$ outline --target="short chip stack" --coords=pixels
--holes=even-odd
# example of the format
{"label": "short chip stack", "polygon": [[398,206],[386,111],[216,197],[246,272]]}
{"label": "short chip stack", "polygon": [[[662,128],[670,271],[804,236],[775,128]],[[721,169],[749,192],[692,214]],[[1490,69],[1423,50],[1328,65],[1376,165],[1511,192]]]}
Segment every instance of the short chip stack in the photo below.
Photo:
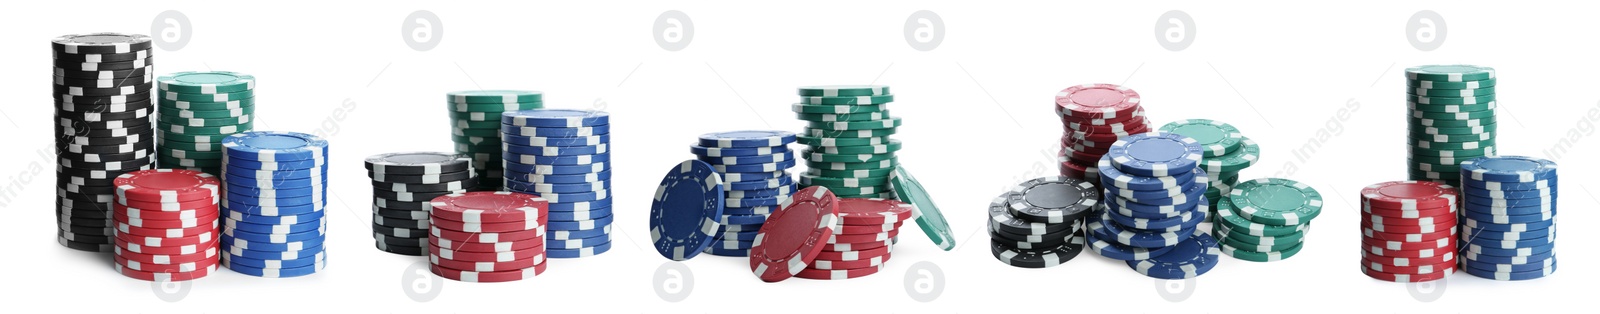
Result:
{"label": "short chip stack", "polygon": [[556,109],[537,109],[505,112],[502,116],[503,146],[504,188],[509,191],[536,195],[548,201],[548,236],[544,247],[548,258],[574,258],[590,256],[607,252],[612,246],[610,235],[614,215],[610,195],[611,181],[609,139],[609,114],[603,111]]}
{"label": "short chip stack", "polygon": [[162,168],[177,168],[201,171],[221,176],[222,152],[221,142],[225,137],[238,133],[250,131],[253,127],[255,77],[241,73],[217,71],[213,72],[179,72],[159,77],[160,107],[157,121],[161,131],[158,144],[158,158]]}
{"label": "short chip stack", "polygon": [[54,79],[52,92],[56,109],[53,124],[58,164],[56,174],[57,196],[58,240],[62,245],[76,250],[106,252],[112,251],[113,224],[110,210],[116,188],[112,180],[125,173],[154,168],[151,152],[155,143],[150,116],[153,110],[151,89],[154,76],[151,54],[151,38],[147,36],[110,33],[63,35],[52,40]]}
{"label": "short chip stack", "polygon": [[1086,84],[1067,88],[1055,95],[1055,112],[1060,115],[1064,125],[1064,132],[1059,160],[1062,175],[1079,179],[1098,185],[1102,181],[1099,177],[1097,164],[1113,143],[1126,136],[1150,131],[1150,125],[1141,106],[1140,94],[1130,89],[1112,84]]}
{"label": "short chip stack", "polygon": [[1406,69],[1408,117],[1408,156],[1407,165],[1410,180],[1432,180],[1460,187],[1459,171],[1461,162],[1478,157],[1495,155],[1496,123],[1495,70],[1491,68],[1466,65],[1427,65]]}
{"label": "short chip stack", "polygon": [[1216,240],[1198,227],[1210,213],[1204,193],[1209,187],[1211,178],[1199,165],[1203,155],[1202,146],[1193,139],[1175,133],[1149,132],[1124,137],[1111,145],[1096,166],[1104,192],[1102,210],[1088,220],[1088,239],[1092,250],[1105,257],[1124,261],[1130,267],[1144,275],[1161,279],[1187,279],[1205,274],[1217,264]]}
{"label": "short chip stack", "polygon": [[429,222],[429,214],[426,208],[427,203],[438,197],[450,194],[464,193],[477,187],[478,180],[469,155],[437,152],[404,152],[381,154],[370,156],[364,162],[373,186],[373,235],[376,247],[382,251],[402,255],[421,256],[427,253],[426,245]]}
{"label": "short chip stack", "polygon": [[[1456,234],[1458,195],[1455,187],[1431,181],[1392,181],[1366,186],[1361,192],[1362,219],[1361,270],[1365,275],[1378,280],[1397,282],[1423,282],[1441,279],[1455,272],[1457,265],[1456,251],[1458,247]],[[1287,233],[1286,228],[1276,228],[1281,233]]]}
{"label": "short chip stack", "polygon": [[1204,119],[1189,119],[1169,123],[1161,127],[1160,131],[1182,135],[1193,139],[1202,146],[1203,156],[1200,168],[1210,175],[1210,186],[1205,193],[1210,209],[1208,220],[1216,218],[1217,202],[1230,193],[1233,186],[1239,182],[1239,172],[1259,161],[1260,148],[1254,141],[1242,135],[1237,128],[1229,124],[1217,121]]}
{"label": "short chip stack", "polygon": [[845,198],[838,201],[838,224],[833,235],[829,237],[823,249],[806,268],[795,274],[798,278],[829,280],[837,280],[857,278],[877,273],[882,269],[885,262],[890,259],[894,246],[893,239],[898,236],[902,223],[911,219],[913,211],[912,205],[889,199]]}
{"label": "short chip stack", "polygon": [[235,272],[252,276],[280,278],[311,275],[325,268],[327,260],[325,242],[327,223],[326,214],[328,142],[314,135],[290,132],[251,131],[228,136],[222,142],[224,156],[222,164],[226,193],[222,195],[224,220],[221,249],[228,253],[223,256],[222,264]]}
{"label": "short chip stack", "polygon": [[1472,159],[1461,164],[1462,193],[1464,200],[1460,215],[1461,239],[1466,247],[1457,247],[1463,256],[1462,270],[1474,276],[1497,280],[1527,280],[1547,277],[1556,270],[1555,242],[1556,236],[1557,166],[1549,160],[1519,156],[1499,156]]}
{"label": "short chip stack", "polygon": [[493,191],[501,189],[503,182],[501,114],[505,112],[543,108],[542,103],[543,92],[515,90],[474,90],[447,93],[452,129],[452,138],[455,144],[457,153],[470,155],[473,160],[474,176],[480,178],[477,190]]}
{"label": "short chip stack", "polygon": [[1320,193],[1309,186],[1293,180],[1274,178],[1264,178],[1241,182],[1219,203],[1217,223],[1213,225],[1215,233],[1219,236],[1223,253],[1238,259],[1257,262],[1269,262],[1290,258],[1301,251],[1312,220],[1320,215],[1323,203]]}
{"label": "short chip stack", "polygon": [[114,258],[116,271],[132,278],[153,281],[184,281],[205,277],[214,271],[219,263],[217,234],[218,220],[219,182],[214,176],[196,171],[184,170],[158,169],[137,171],[120,175],[114,181],[117,186],[113,217],[117,224],[115,236]]}
{"label": "short chip stack", "polygon": [[1026,268],[1043,268],[1057,266],[1073,259],[1083,250],[1085,243],[1083,218],[1091,215],[1100,201],[1099,189],[1089,182],[1065,176],[1051,176],[1038,178],[1027,181],[994,199],[988,206],[988,230],[991,241],[991,252],[996,259],[1009,265]]}
{"label": "short chip stack", "polygon": [[546,270],[546,219],[550,203],[541,197],[511,192],[468,192],[461,194],[452,194],[439,197],[428,203],[432,226],[428,236],[430,269],[434,274],[449,279],[467,282],[506,282],[531,278]]}
{"label": "short chip stack", "polygon": [[753,130],[702,134],[690,150],[701,161],[707,163],[720,175],[725,196],[723,212],[718,220],[721,225],[716,235],[717,240],[705,249],[706,253],[721,256],[747,256],[757,233],[767,218],[797,189],[788,169],[796,165],[794,153],[786,146],[796,141],[796,135],[790,132]]}
{"label": "short chip stack", "polygon": [[801,187],[824,186],[840,198],[873,198],[890,197],[888,178],[898,164],[895,152],[901,149],[901,143],[889,138],[902,123],[900,118],[890,116],[886,107],[894,98],[888,86],[856,85],[799,87],[801,102],[791,106],[801,120],[807,120],[807,126],[797,141],[811,147],[801,151],[809,170],[800,176]]}

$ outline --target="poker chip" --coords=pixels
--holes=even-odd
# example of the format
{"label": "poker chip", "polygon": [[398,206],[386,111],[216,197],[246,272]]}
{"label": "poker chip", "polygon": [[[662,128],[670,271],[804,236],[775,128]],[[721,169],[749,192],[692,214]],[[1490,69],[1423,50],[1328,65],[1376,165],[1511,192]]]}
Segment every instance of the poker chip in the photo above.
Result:
{"label": "poker chip", "polygon": [[932,241],[936,245],[947,252],[955,248],[955,235],[948,222],[931,197],[927,190],[903,167],[896,167],[889,177],[891,186],[899,200],[912,204],[913,216],[919,227]]}
{"label": "poker chip", "polygon": [[[541,272],[544,258],[552,257],[545,240],[549,202],[539,197],[523,193],[475,191],[441,196],[424,204],[429,214],[429,230],[426,234],[398,233],[391,235],[401,238],[426,238],[427,246],[419,246],[419,250],[384,250],[393,253],[407,255],[430,255],[431,272],[441,277],[461,281],[511,281],[523,279],[522,275]],[[390,231],[375,226],[375,231],[381,234]],[[378,241],[379,248],[383,249],[387,242]]]}
{"label": "poker chip", "polygon": [[[756,231],[797,188],[810,181],[803,179],[798,183],[787,171],[797,164],[793,151],[786,146],[799,138],[792,132],[764,130],[746,130],[702,134],[690,148],[697,161],[708,165],[720,181],[723,198],[717,204],[721,211],[710,221],[720,226],[709,230],[713,236],[712,242],[693,251],[681,250],[682,254],[691,257],[700,252],[723,256],[747,257]],[[747,234],[739,234],[742,229],[749,229]],[[697,220],[694,224],[704,224]],[[685,220],[678,223],[690,223]]]}
{"label": "poker chip", "polygon": [[782,209],[773,214],[760,228],[751,248],[748,252],[752,272],[763,281],[774,282],[785,280],[804,270],[826,246],[825,239],[833,235],[834,228],[839,225],[838,216],[841,201],[824,187],[809,187],[799,191],[781,206]]}
{"label": "poker chip", "polygon": [[1264,178],[1241,182],[1219,201],[1212,232],[1220,239],[1219,245],[1221,253],[1237,259],[1255,262],[1272,262],[1290,258],[1302,251],[1312,220],[1320,215],[1322,203],[1320,193],[1308,186],[1292,180],[1275,178]]}
{"label": "poker chip", "polygon": [[844,198],[837,201],[838,224],[833,227],[833,232],[822,245],[823,249],[800,273],[808,273],[813,275],[794,275],[797,277],[811,279],[846,279],[862,277],[876,272],[861,272],[856,270],[871,267],[881,267],[893,249],[892,239],[897,236],[904,220],[909,220],[916,206],[890,199],[864,198]]}
{"label": "poker chip", "polygon": [[705,162],[689,160],[674,166],[662,180],[654,195],[651,208],[650,224],[652,241],[656,249],[663,257],[678,261],[687,260],[696,256],[718,239],[719,221],[723,214],[725,195],[720,176]]}
{"label": "poker chip", "polygon": [[[1456,229],[1459,194],[1455,187],[1433,181],[1391,181],[1366,186],[1361,192],[1363,236],[1362,240],[1363,272],[1375,279],[1399,282],[1415,282],[1436,280],[1455,270],[1454,255],[1457,245]],[[1433,258],[1451,255],[1450,261],[1439,261],[1412,263],[1412,259]]]}
{"label": "poker chip", "polygon": [[1461,188],[1461,201],[1450,204],[1459,206],[1460,236],[1447,238],[1461,242],[1462,271],[1477,277],[1501,281],[1531,280],[1550,276],[1556,271],[1555,248],[1558,186],[1557,167],[1553,161],[1523,156],[1475,157],[1462,163],[1458,177],[1464,184]]}
{"label": "poker chip", "polygon": [[[225,238],[221,245],[225,260],[221,265],[235,272],[252,276],[277,278],[305,276],[318,272],[325,266],[326,250],[320,244],[325,240],[327,221],[323,213],[326,203],[327,142],[316,136],[305,133],[250,131],[224,136],[221,141],[220,166],[228,192],[222,195],[222,233]],[[249,85],[254,83],[235,83]]]}
{"label": "poker chip", "polygon": [[864,86],[843,85],[839,86],[815,86],[798,88],[802,102],[792,106],[798,117],[809,125],[802,133],[790,140],[811,147],[801,151],[800,157],[804,158],[812,171],[800,177],[801,187],[825,186],[838,197],[849,198],[876,197],[891,189],[888,176],[898,165],[895,153],[903,147],[903,143],[889,138],[902,124],[903,119],[888,115],[886,108],[894,99],[887,86]]}
{"label": "poker chip", "polygon": [[[608,134],[609,128],[604,125],[602,130],[587,128],[581,131],[567,128],[555,128],[521,127],[502,123],[502,113],[543,108],[543,92],[514,90],[472,90],[447,93],[447,103],[450,109],[450,122],[453,134],[452,138],[456,146],[455,153],[465,156],[470,160],[469,164],[445,166],[443,161],[432,162],[440,165],[439,170],[419,169],[394,170],[385,173],[406,174],[432,174],[471,171],[473,177],[481,178],[475,190],[499,190],[503,184],[498,178],[503,174],[503,143],[502,132],[509,136],[572,137]],[[427,160],[443,158],[436,155]],[[534,144],[530,141],[525,144]]]}
{"label": "poker chip", "polygon": [[[198,171],[160,169],[133,171],[116,177],[117,190],[113,203],[117,206],[110,216],[115,223],[114,236],[103,239],[64,234],[61,243],[76,249],[92,249],[88,244],[116,244],[105,246],[113,253],[115,265],[121,272],[130,277],[146,280],[186,280],[204,277],[219,264],[218,256],[219,244],[215,235],[218,231],[219,212],[216,192],[218,183],[215,177]],[[80,229],[69,225],[70,218],[62,223],[63,232]],[[129,197],[136,197],[144,201],[129,201]],[[131,204],[150,209],[130,208]]]}
{"label": "poker chip", "polygon": [[1464,186],[1458,172],[1464,160],[1492,154],[1495,150],[1497,126],[1494,122],[1496,81],[1493,68],[1465,65],[1427,65],[1409,68],[1404,72],[1408,82],[1407,105],[1411,116],[1408,120],[1408,170],[1410,180],[1430,180],[1454,186]]}
{"label": "poker chip", "polygon": [[[222,71],[206,72],[176,72],[156,78],[162,99],[173,101],[173,105],[164,105],[156,120],[162,132],[162,140],[158,144],[158,157],[163,167],[180,167],[199,168],[214,175],[224,175],[221,168],[222,154],[206,154],[223,151],[221,140],[231,135],[253,130],[253,90],[255,86],[255,77],[246,74]],[[236,100],[242,104],[235,107],[226,104]],[[222,105],[212,105],[219,101]],[[218,100],[219,95],[225,99]]]}
{"label": "poker chip", "polygon": [[1263,178],[1240,183],[1232,188],[1229,197],[1239,215],[1252,221],[1265,224],[1286,226],[1304,224],[1320,215],[1322,206],[1322,197],[1316,190],[1304,184],[1287,179]]}
{"label": "poker chip", "polygon": [[1150,259],[1124,261],[1128,266],[1142,274],[1153,278],[1170,280],[1195,278],[1212,270],[1220,261],[1220,256],[1226,247],[1220,248],[1216,239],[1200,230],[1192,230],[1193,234],[1184,241],[1179,243],[1170,251]]}
{"label": "poker chip", "polygon": [[[575,258],[604,253],[610,249],[611,193],[609,114],[604,111],[533,108],[471,108],[479,105],[472,105],[469,112],[488,112],[494,115],[481,117],[457,115],[458,129],[465,130],[499,128],[501,132],[485,134],[482,142],[476,146],[469,145],[473,140],[471,132],[461,132],[469,138],[457,137],[458,146],[485,147],[481,149],[457,149],[461,153],[478,153],[497,154],[502,158],[492,165],[481,165],[493,175],[488,181],[496,181],[492,187],[480,184],[480,189],[504,189],[511,192],[537,196],[548,202],[547,211],[554,213],[539,216],[547,230],[547,238],[562,241],[546,249],[546,258]],[[501,99],[506,104],[526,104],[534,99],[529,93],[512,93]]]}
{"label": "poker chip", "polygon": [[[113,200],[119,192],[119,186],[113,178],[156,167],[152,154],[157,142],[150,113],[155,110],[150,101],[153,73],[153,60],[150,37],[143,35],[108,33],[62,35],[51,40],[53,64],[52,91],[57,113],[54,117],[56,146],[57,208],[76,208],[57,218],[60,244],[75,250],[111,252],[113,233],[104,219],[74,219],[89,216],[109,218]],[[211,189],[199,196],[190,195],[193,191],[163,186],[153,181],[133,193],[136,199],[161,201],[161,195],[141,194],[165,190],[172,194],[183,194],[185,199],[215,198],[216,181],[213,177]],[[129,275],[137,278],[157,278],[145,271],[145,275]],[[130,268],[128,272],[141,272]]]}
{"label": "poker chip", "polygon": [[1056,95],[1056,113],[1061,116],[1064,128],[1060,158],[1060,174],[1085,181],[1098,186],[1102,184],[1101,177],[1096,166],[1103,155],[1107,153],[1112,145],[1123,137],[1147,132],[1151,130],[1140,103],[1138,93],[1130,89],[1110,84],[1086,84],[1067,88]]}

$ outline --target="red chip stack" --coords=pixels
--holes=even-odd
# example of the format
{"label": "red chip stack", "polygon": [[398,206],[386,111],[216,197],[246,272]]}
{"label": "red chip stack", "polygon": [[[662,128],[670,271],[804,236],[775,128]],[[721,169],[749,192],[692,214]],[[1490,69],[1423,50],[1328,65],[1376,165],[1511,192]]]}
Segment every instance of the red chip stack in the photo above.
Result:
{"label": "red chip stack", "polygon": [[1440,279],[1456,271],[1456,233],[1458,192],[1450,185],[1428,181],[1391,181],[1367,186],[1361,191],[1362,219],[1362,272],[1368,276],[1380,280],[1398,282],[1422,282]]}
{"label": "red chip stack", "polygon": [[114,254],[115,268],[119,273],[132,278],[153,281],[184,281],[205,277],[216,269],[219,263],[217,230],[219,221],[218,196],[219,181],[211,175],[190,170],[156,169],[126,173],[115,178],[113,183],[116,187],[112,215],[116,225]]}
{"label": "red chip stack", "polygon": [[1111,145],[1124,136],[1148,132],[1150,128],[1140,103],[1140,97],[1137,92],[1114,84],[1086,84],[1067,88],[1059,92],[1055,98],[1056,112],[1062,117],[1064,132],[1059,160],[1062,175],[1091,182],[1098,186],[1100,182],[1097,166],[1099,160],[1109,149]]}
{"label": "red chip stack", "polygon": [[797,273],[795,277],[810,279],[834,280],[857,278],[877,273],[891,256],[895,238],[903,222],[911,219],[913,206],[895,200],[872,198],[840,198],[838,208],[838,216],[840,221],[833,235],[829,237],[822,251],[807,268]]}
{"label": "red chip stack", "polygon": [[545,237],[549,201],[534,195],[503,192],[471,192],[441,196],[427,204],[430,213],[429,256],[432,273],[442,277],[463,282],[509,282],[533,277],[546,270]]}

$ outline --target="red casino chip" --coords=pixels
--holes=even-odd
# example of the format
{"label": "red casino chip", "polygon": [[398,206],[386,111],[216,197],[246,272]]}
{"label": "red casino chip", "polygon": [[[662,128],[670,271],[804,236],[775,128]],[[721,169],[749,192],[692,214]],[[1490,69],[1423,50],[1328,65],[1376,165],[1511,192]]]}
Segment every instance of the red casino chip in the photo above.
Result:
{"label": "red casino chip", "polygon": [[1453,207],[1457,203],[1458,193],[1454,187],[1445,184],[1429,181],[1392,181],[1371,185],[1362,189],[1361,196],[1362,201],[1376,208],[1408,210],[1423,208],[1430,208]]}
{"label": "red casino chip", "polygon": [[1456,229],[1452,228],[1448,230],[1426,233],[1393,233],[1376,231],[1370,228],[1363,228],[1363,236],[1369,238],[1386,241],[1413,242],[1417,242],[1434,241],[1443,238],[1453,238],[1456,234]]}
{"label": "red casino chip", "polygon": [[796,277],[808,279],[827,280],[836,280],[858,278],[877,273],[881,270],[882,265],[869,267],[852,269],[827,270],[811,269],[805,269],[794,275]]}
{"label": "red casino chip", "polygon": [[827,241],[839,224],[840,199],[823,186],[812,186],[793,193],[789,202],[784,203],[781,209],[769,216],[761,228],[749,252],[749,262],[752,272],[760,279],[766,282],[776,282],[788,279],[805,267],[821,252]]}
{"label": "red casino chip", "polygon": [[1366,270],[1391,274],[1400,274],[1423,275],[1436,273],[1453,271],[1456,266],[1454,261],[1431,265],[1409,266],[1394,266],[1381,263],[1363,260],[1363,266]]}
{"label": "red casino chip", "polygon": [[1455,216],[1457,211],[1452,207],[1444,207],[1422,208],[1407,210],[1376,208],[1370,206],[1369,203],[1363,202],[1362,210],[1364,214],[1375,215],[1393,218],[1409,218],[1432,217],[1440,217]]}
{"label": "red casino chip", "polygon": [[820,252],[816,259],[823,259],[837,261],[851,261],[868,259],[885,256],[892,253],[892,245],[877,248],[865,249],[858,251],[848,251],[844,252],[826,251]]}
{"label": "red casino chip", "polygon": [[1429,274],[1416,275],[1410,274],[1398,274],[1374,271],[1363,265],[1361,269],[1364,274],[1372,278],[1385,281],[1406,283],[1415,282],[1424,282],[1438,280],[1455,272],[1455,268],[1450,268],[1443,271]]}
{"label": "red casino chip", "polygon": [[113,247],[113,254],[131,261],[149,264],[161,264],[166,265],[197,262],[207,259],[214,259],[218,258],[218,247],[213,246],[196,253],[176,255],[164,255],[136,253],[124,250],[119,247]]}
{"label": "red casino chip", "polygon": [[450,269],[480,272],[504,272],[515,271],[530,268],[544,263],[545,259],[543,253],[527,258],[509,261],[497,262],[486,262],[464,261],[443,258],[436,254],[430,254],[429,259],[431,264]]}
{"label": "red casino chip", "polygon": [[432,215],[444,219],[470,223],[508,223],[530,221],[538,221],[541,226],[547,221],[548,203],[545,199],[531,195],[500,191],[502,192],[471,192],[441,196],[428,203],[432,208]]}
{"label": "red casino chip", "polygon": [[823,252],[841,252],[860,251],[864,250],[884,247],[892,244],[891,241],[882,241],[878,242],[858,243],[831,243],[826,245]]}
{"label": "red casino chip", "polygon": [[1441,216],[1430,216],[1415,218],[1395,218],[1378,215],[1367,215],[1362,217],[1362,222],[1366,224],[1392,226],[1406,226],[1433,227],[1446,224],[1455,225],[1457,221],[1455,215]]}
{"label": "red casino chip", "polygon": [[149,272],[136,270],[127,268],[120,264],[114,264],[115,270],[127,277],[149,281],[174,282],[191,280],[205,277],[215,271],[217,265],[212,265],[196,271],[188,272]]}
{"label": "red casino chip", "polygon": [[829,238],[827,243],[863,243],[889,241],[898,235],[898,230],[892,232],[873,234],[837,234],[833,235]]}
{"label": "red casino chip", "polygon": [[124,173],[113,180],[113,185],[117,186],[116,195],[117,199],[156,203],[178,203],[201,200],[218,200],[220,182],[216,177],[199,171],[175,169],[155,169]]}
{"label": "red casino chip", "polygon": [[436,246],[430,245],[430,252],[445,259],[468,262],[505,262],[531,258],[537,256],[543,256],[545,252],[544,247],[539,247],[523,250],[504,252],[466,252],[450,250]]}
{"label": "red casino chip", "polygon": [[203,259],[192,262],[169,264],[154,264],[146,263],[130,260],[122,256],[114,256],[114,262],[125,268],[138,271],[156,273],[176,273],[191,272],[217,266],[220,262],[220,259],[214,258]]}
{"label": "red casino chip", "polygon": [[215,211],[195,213],[198,217],[194,218],[170,220],[146,219],[129,217],[123,211],[115,211],[113,214],[114,221],[134,227],[148,228],[153,229],[174,229],[191,228],[206,225],[216,224],[220,212]]}
{"label": "red casino chip", "polygon": [[1431,265],[1455,261],[1455,255],[1453,251],[1448,251],[1441,254],[1429,257],[1395,257],[1379,256],[1363,251],[1362,258],[1368,261],[1394,266],[1408,266]]}
{"label": "red casino chip", "polygon": [[[842,225],[878,225],[889,224],[910,219],[912,215],[912,205],[903,203],[895,200],[871,198],[849,198],[838,200],[838,216]],[[841,241],[838,243],[855,243],[868,241]]]}
{"label": "red casino chip", "polygon": [[216,241],[217,239],[217,233],[213,232],[204,233],[186,237],[176,237],[172,238],[166,237],[155,237],[135,235],[121,232],[115,232],[115,238],[119,240],[147,247],[172,247],[190,245],[199,245]]}
{"label": "red casino chip", "polygon": [[457,242],[478,243],[514,242],[518,241],[533,239],[543,237],[545,233],[545,228],[541,228],[530,230],[500,233],[475,233],[441,229],[436,227],[430,227],[430,236],[449,240]]}
{"label": "red casino chip", "polygon": [[901,223],[897,221],[895,223],[879,225],[844,225],[836,234],[875,234],[896,231],[900,228]]}
{"label": "red casino chip", "polygon": [[1420,226],[1418,225],[1396,225],[1374,224],[1364,219],[1360,222],[1362,227],[1379,232],[1392,233],[1409,234],[1432,233],[1454,229],[1457,221],[1451,220],[1444,221],[1433,225]]}
{"label": "red casino chip", "polygon": [[217,231],[218,225],[217,220],[214,219],[209,223],[198,226],[183,228],[148,228],[136,227],[123,223],[117,223],[116,230],[120,233],[126,233],[139,236],[173,238],[190,237],[210,233]]}
{"label": "red casino chip", "polygon": [[545,240],[541,238],[510,242],[484,243],[475,243],[454,241],[437,237],[429,237],[429,243],[434,246],[461,252],[481,252],[488,253],[517,251],[541,248],[545,245]]}
{"label": "red casino chip", "polygon": [[177,211],[196,210],[210,208],[216,208],[220,198],[214,198],[175,202],[149,202],[116,198],[116,204],[148,211]]}
{"label": "red casino chip", "polygon": [[484,272],[466,271],[447,268],[436,265],[430,266],[431,271],[438,276],[449,279],[466,282],[505,282],[518,281],[523,279],[532,278],[543,272],[545,268],[546,264],[541,263],[536,265],[532,268],[500,272]]}
{"label": "red casino chip", "polygon": [[1084,119],[1117,119],[1125,117],[1132,117],[1134,112],[1140,108],[1140,95],[1131,89],[1112,84],[1085,84],[1066,88],[1056,94],[1057,113],[1063,116]]}
{"label": "red casino chip", "polygon": [[1455,245],[1455,237],[1448,237],[1427,241],[1414,242],[1394,241],[1388,241],[1367,237],[1363,237],[1362,241],[1364,245],[1381,248],[1387,250],[1405,250],[1436,249],[1447,248],[1454,249]]}
{"label": "red casino chip", "polygon": [[433,217],[430,222],[432,226],[437,227],[442,229],[476,233],[491,232],[514,232],[538,229],[544,224],[537,220],[512,221],[489,223],[475,223],[458,221],[440,217]]}
{"label": "red casino chip", "polygon": [[118,237],[114,239],[114,244],[125,251],[144,254],[177,255],[192,254],[204,251],[206,248],[218,246],[217,240],[213,238],[207,242],[196,244],[167,246],[163,247],[151,246],[147,246],[137,243],[133,243]]}
{"label": "red casino chip", "polygon": [[810,265],[812,269],[823,270],[833,270],[854,269],[881,266],[885,262],[889,260],[892,254],[886,254],[882,256],[858,260],[837,261],[835,260],[828,260],[819,258]]}
{"label": "red casino chip", "polygon": [[194,219],[207,216],[218,211],[217,207],[213,206],[187,210],[175,211],[169,211],[151,210],[129,207],[124,205],[112,203],[112,212],[131,218],[154,220],[173,220]]}

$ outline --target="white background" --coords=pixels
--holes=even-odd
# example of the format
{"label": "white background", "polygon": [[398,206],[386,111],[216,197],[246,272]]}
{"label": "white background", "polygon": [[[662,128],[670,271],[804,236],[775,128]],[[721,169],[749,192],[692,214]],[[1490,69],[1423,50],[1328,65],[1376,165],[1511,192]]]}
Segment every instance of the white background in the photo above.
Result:
{"label": "white background", "polygon": [[[1140,1],[1138,5],[1088,0],[996,5],[986,1],[821,1],[768,4],[682,2],[494,2],[190,1],[152,5],[121,1],[31,1],[0,11],[5,75],[0,75],[5,153],[0,171],[8,227],[2,229],[7,305],[75,311],[137,308],[144,312],[305,312],[331,306],[392,312],[568,309],[616,312],[802,312],[863,310],[908,312],[1101,310],[1106,311],[1242,311],[1274,312],[1307,308],[1460,311],[1524,310],[1527,302],[1558,302],[1576,306],[1594,278],[1593,228],[1563,228],[1562,268],[1552,277],[1530,282],[1493,282],[1457,273],[1432,303],[1413,299],[1406,285],[1374,281],[1359,273],[1357,192],[1366,184],[1405,179],[1403,69],[1411,65],[1470,63],[1499,69],[1499,151],[1540,157],[1565,136],[1576,145],[1557,160],[1570,179],[1594,173],[1593,127],[1581,117],[1597,106],[1592,7],[1457,1],[1326,3]],[[225,271],[196,282],[183,301],[158,300],[148,284],[113,273],[109,257],[64,249],[54,239],[48,41],[58,35],[106,31],[149,34],[156,13],[178,9],[192,21],[191,41],[181,50],[155,52],[159,71],[228,70],[258,77],[258,130],[332,132],[330,267],[316,276],[291,279],[259,279]],[[987,250],[983,211],[989,200],[1019,181],[1057,173],[1054,161],[1062,126],[1051,110],[1052,94],[1072,84],[1122,83],[1142,93],[1148,114],[1157,125],[1183,118],[1212,118],[1231,123],[1262,145],[1263,157],[1243,178],[1283,177],[1309,183],[1329,201],[1304,251],[1290,260],[1263,264],[1225,258],[1220,266],[1185,288],[1193,294],[1178,303],[1166,300],[1153,281],[1112,260],[1086,253],[1067,265],[1041,270],[1014,268],[995,261]],[[907,122],[894,137],[907,143],[899,158],[934,194],[962,245],[952,252],[940,251],[910,228],[883,273],[855,280],[763,283],[750,274],[744,259],[708,256],[687,261],[697,284],[686,301],[670,303],[657,298],[650,278],[664,260],[647,243],[648,196],[668,167],[692,156],[686,148],[701,133],[747,129],[800,129],[790,109],[797,85],[889,84],[898,98],[889,108]],[[368,181],[360,162],[367,155],[400,151],[450,151],[444,92],[476,88],[543,90],[547,108],[591,108],[601,102],[613,116],[615,249],[597,257],[551,261],[549,271],[537,279],[505,284],[445,283],[436,300],[415,302],[403,292],[404,269],[422,259],[383,253],[371,248]],[[901,32],[907,16],[924,8],[941,15],[947,29],[942,46],[927,52],[910,49]],[[446,29],[436,50],[413,51],[401,39],[402,18],[416,10],[432,10]],[[929,304],[913,301],[902,286],[906,269],[916,261],[935,262],[946,274],[943,295]],[[652,21],[667,9],[690,15],[696,32],[687,50],[666,52],[653,41]],[[1406,20],[1419,10],[1437,10],[1447,21],[1448,35],[1438,51],[1420,51],[1407,43]],[[1180,9],[1195,18],[1195,43],[1178,53],[1161,48],[1154,33],[1158,15]],[[1561,221],[1591,222],[1597,200],[1582,179],[1564,180]],[[357,104],[342,121],[330,116],[345,99]],[[1360,104],[1345,120],[1335,114],[1353,101]]]}

